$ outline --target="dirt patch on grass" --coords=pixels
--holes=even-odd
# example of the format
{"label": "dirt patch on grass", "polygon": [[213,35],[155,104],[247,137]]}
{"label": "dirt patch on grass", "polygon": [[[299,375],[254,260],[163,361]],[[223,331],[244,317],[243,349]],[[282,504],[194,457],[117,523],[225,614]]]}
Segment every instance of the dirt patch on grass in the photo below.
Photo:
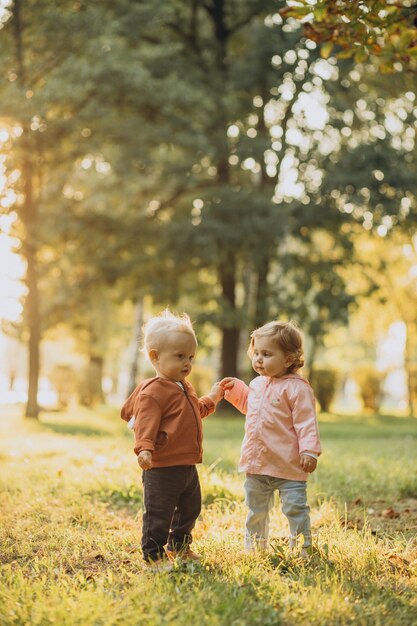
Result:
{"label": "dirt patch on grass", "polygon": [[375,500],[364,503],[360,498],[356,500],[348,506],[348,513],[346,517],[341,520],[343,525],[349,528],[363,529],[365,524],[369,527],[374,534],[378,534],[383,533],[387,535],[394,533],[400,532],[407,536],[415,536],[417,532],[417,498],[407,498],[394,502],[387,500]]}

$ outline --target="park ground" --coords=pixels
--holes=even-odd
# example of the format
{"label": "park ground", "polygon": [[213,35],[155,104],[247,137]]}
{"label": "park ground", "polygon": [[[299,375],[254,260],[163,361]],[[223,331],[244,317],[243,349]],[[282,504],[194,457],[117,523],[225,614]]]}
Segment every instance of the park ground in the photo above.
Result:
{"label": "park ground", "polygon": [[43,413],[39,422],[21,418],[21,407],[1,407],[0,416],[0,626],[190,626],[368,625],[373,626],[416,625],[417,617],[417,420],[391,416],[320,415],[320,427],[324,451],[317,472],[310,477],[309,491],[316,550],[308,564],[289,553],[285,540],[286,523],[277,505],[272,516],[271,554],[264,556],[246,555],[242,549],[244,519],[243,478],[235,472],[243,430],[243,418],[212,415],[205,423],[205,463],[200,469],[204,507],[195,531],[195,547],[203,556],[201,564],[179,567],[171,574],[153,575],[143,570],[140,549],[140,525],[142,501],[140,474],[132,450],[132,434],[120,420],[116,409],[72,410],[67,413]]}

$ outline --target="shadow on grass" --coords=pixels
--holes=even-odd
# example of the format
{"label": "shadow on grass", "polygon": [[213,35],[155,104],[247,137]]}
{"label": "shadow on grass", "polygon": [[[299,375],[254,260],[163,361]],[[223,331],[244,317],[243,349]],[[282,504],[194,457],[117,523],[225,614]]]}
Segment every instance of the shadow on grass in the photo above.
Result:
{"label": "shadow on grass", "polygon": [[122,485],[113,484],[115,485],[103,485],[94,490],[91,490],[85,494],[93,500],[97,500],[105,503],[115,510],[126,509],[136,515],[139,508],[143,506],[143,490],[140,485],[133,483]]}
{"label": "shadow on grass", "polygon": [[[264,622],[268,624],[285,624],[289,626],[300,624],[300,613],[305,616],[303,623],[337,624],[358,623],[368,626],[384,621],[384,615],[389,615],[395,619],[390,623],[416,623],[408,619],[415,614],[414,592],[412,586],[404,587],[400,597],[398,590],[397,572],[388,570],[381,564],[381,570],[375,581],[375,572],[371,564],[368,571],[357,569],[344,560],[333,561],[324,550],[319,550],[306,562],[288,555],[282,550],[264,557],[264,570],[259,572],[259,561],[254,563],[254,567],[242,568],[239,582],[234,585],[229,583],[224,589],[230,588],[231,592],[230,603],[240,592],[257,603],[262,602],[266,610],[275,610],[275,620]],[[325,606],[319,622],[314,619],[319,610],[315,603],[308,607],[292,602],[278,603],[274,578],[268,579],[267,573],[268,569],[279,571],[283,580],[287,581],[288,591],[299,589],[312,594],[328,587],[331,596],[333,586],[338,580],[339,592],[348,604],[340,603],[338,609],[331,608],[332,616]],[[214,579],[224,585],[222,578],[226,575],[230,579],[230,573],[220,564],[211,570]],[[407,578],[412,573],[402,572]],[[228,593],[222,589],[221,595]],[[324,592],[321,598],[326,599]],[[311,622],[308,621],[310,612]]]}
{"label": "shadow on grass", "polygon": [[79,435],[87,437],[103,437],[110,436],[114,433],[106,429],[88,425],[70,423],[66,424],[48,421],[41,421],[42,425],[44,428],[61,435],[75,436]]}
{"label": "shadow on grass", "polygon": [[321,434],[328,439],[343,439],[347,437],[350,439],[367,439],[404,438],[404,437],[417,438],[417,419],[413,418],[403,417],[388,415],[343,415],[323,413],[318,416]]}

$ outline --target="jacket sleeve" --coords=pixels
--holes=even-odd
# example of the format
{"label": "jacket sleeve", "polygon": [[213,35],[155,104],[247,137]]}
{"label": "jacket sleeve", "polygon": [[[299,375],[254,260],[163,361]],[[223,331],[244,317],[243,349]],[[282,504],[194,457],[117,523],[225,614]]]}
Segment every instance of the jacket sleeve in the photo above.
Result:
{"label": "jacket sleeve", "polygon": [[137,455],[143,450],[148,450],[152,452],[155,450],[155,444],[160,427],[162,416],[162,411],[157,401],[151,396],[145,393],[138,394],[133,407],[133,415],[135,415],[135,424],[134,429],[135,439],[134,450]]}
{"label": "jacket sleeve", "polygon": [[124,421],[128,422],[134,414],[133,409],[135,402],[139,392],[138,386],[131,394],[127,399],[121,409],[121,417]]}
{"label": "jacket sleeve", "polygon": [[299,449],[300,453],[307,451],[313,452],[319,456],[321,452],[320,440],[316,414],[314,393],[311,388],[303,383],[302,386],[297,387],[296,394],[291,398],[292,404],[292,412],[294,428],[296,432],[299,444]]}
{"label": "jacket sleeve", "polygon": [[216,406],[216,405],[211,398],[207,396],[202,396],[198,401],[200,416],[202,419],[215,412]]}
{"label": "jacket sleeve", "polygon": [[238,409],[241,413],[246,414],[247,410],[247,403],[249,391],[249,387],[245,383],[239,379],[235,378],[234,380],[235,382],[233,388],[225,392],[225,399]]}

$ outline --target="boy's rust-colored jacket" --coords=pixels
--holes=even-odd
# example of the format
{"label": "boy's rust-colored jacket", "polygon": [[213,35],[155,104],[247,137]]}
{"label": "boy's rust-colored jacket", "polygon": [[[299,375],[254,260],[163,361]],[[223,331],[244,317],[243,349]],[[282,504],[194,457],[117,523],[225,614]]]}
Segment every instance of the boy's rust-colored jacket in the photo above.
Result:
{"label": "boy's rust-colored jacket", "polygon": [[121,418],[128,422],[134,415],[135,419],[134,433],[135,437],[134,451],[137,455],[143,450],[148,450],[152,452],[152,467],[166,467],[178,465],[192,465],[202,462],[202,426],[201,419],[215,411],[215,403],[207,396],[198,398],[191,384],[185,381],[180,385],[176,382],[158,377],[154,377],[141,382],[126,401],[121,410]]}

